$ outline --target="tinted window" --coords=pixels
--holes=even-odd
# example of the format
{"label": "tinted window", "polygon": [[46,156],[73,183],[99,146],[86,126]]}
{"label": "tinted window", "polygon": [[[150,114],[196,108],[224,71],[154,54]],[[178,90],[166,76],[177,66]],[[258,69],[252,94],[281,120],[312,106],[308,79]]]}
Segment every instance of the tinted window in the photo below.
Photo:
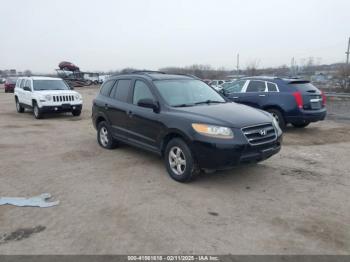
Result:
{"label": "tinted window", "polygon": [[158,80],[154,81],[157,88],[161,95],[167,103],[172,106],[196,105],[196,103],[204,102],[209,100],[224,103],[225,101],[219,94],[210,87],[203,82],[198,80],[189,80]]}
{"label": "tinted window", "polygon": [[127,102],[128,96],[129,93],[131,80],[119,80],[117,84],[115,96],[116,99],[123,102]]}
{"label": "tinted window", "polygon": [[256,81],[252,80],[254,81],[250,81],[248,86],[246,92],[264,92],[266,87],[264,81]]}
{"label": "tinted window", "polygon": [[153,96],[149,88],[143,81],[137,80],[135,83],[134,89],[133,100],[133,104],[136,104],[137,106],[138,101],[142,99],[152,99],[153,101]]}
{"label": "tinted window", "polygon": [[38,91],[39,90],[68,90],[70,89],[66,83],[62,80],[34,80],[33,82],[34,86],[34,90]]}
{"label": "tinted window", "polygon": [[310,91],[317,92],[318,90],[315,86],[310,83],[305,81],[303,82],[299,81],[301,82],[293,82],[288,85],[294,86],[293,87],[297,90],[303,92]]}
{"label": "tinted window", "polygon": [[26,80],[24,85],[25,87],[29,87],[31,90],[31,81],[30,80]]}
{"label": "tinted window", "polygon": [[277,86],[277,85],[273,83],[269,83],[268,81],[267,85],[268,87],[268,91],[271,92],[277,92],[278,91]]}
{"label": "tinted window", "polygon": [[236,82],[230,83],[226,83],[224,89],[227,93],[232,93],[241,92],[242,89],[246,81],[238,81]]}
{"label": "tinted window", "polygon": [[101,88],[100,93],[105,96],[109,96],[111,90],[115,81],[108,81],[104,83]]}

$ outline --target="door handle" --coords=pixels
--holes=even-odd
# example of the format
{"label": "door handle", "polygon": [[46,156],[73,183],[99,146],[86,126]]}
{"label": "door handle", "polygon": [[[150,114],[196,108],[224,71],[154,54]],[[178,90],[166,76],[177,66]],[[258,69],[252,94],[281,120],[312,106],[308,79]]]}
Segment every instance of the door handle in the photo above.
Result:
{"label": "door handle", "polygon": [[108,110],[109,108],[109,106],[106,102],[105,107],[105,109]]}
{"label": "door handle", "polygon": [[237,99],[240,98],[236,96],[234,97],[233,98],[233,99]]}
{"label": "door handle", "polygon": [[263,94],[258,95],[261,97],[265,97],[267,95]]}
{"label": "door handle", "polygon": [[130,109],[128,112],[127,110],[127,114],[130,118],[133,117],[133,113]]}

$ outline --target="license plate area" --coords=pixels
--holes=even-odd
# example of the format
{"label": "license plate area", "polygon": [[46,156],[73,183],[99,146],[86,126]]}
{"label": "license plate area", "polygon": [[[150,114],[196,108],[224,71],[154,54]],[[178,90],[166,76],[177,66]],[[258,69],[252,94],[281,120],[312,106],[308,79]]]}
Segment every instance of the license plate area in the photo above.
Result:
{"label": "license plate area", "polygon": [[71,105],[69,104],[62,104],[61,108],[62,106],[62,109],[70,109],[71,107]]}

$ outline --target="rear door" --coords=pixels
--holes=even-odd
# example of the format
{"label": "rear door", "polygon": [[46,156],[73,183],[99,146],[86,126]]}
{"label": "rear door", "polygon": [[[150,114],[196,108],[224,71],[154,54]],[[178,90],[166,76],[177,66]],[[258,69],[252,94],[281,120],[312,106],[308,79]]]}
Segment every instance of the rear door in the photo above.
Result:
{"label": "rear door", "polygon": [[114,135],[123,139],[129,139],[129,133],[130,119],[128,115],[129,111],[131,96],[131,79],[118,79],[116,83],[115,83],[111,92],[109,101],[107,104],[107,114],[111,124],[112,130]]}
{"label": "rear door", "polygon": [[266,81],[260,80],[248,80],[248,82],[245,86],[242,93],[240,95],[238,102],[254,107],[258,108],[262,108],[265,103],[266,105],[267,97],[267,88]]}
{"label": "rear door", "polygon": [[289,83],[289,86],[293,88],[291,89],[296,91],[294,92],[300,92],[303,102],[303,109],[306,110],[318,110],[322,108],[323,107],[322,100],[322,94],[320,90],[318,89],[308,81],[293,81]]}
{"label": "rear door", "polygon": [[241,95],[243,87],[245,86],[246,80],[241,80],[225,84],[223,91],[224,95],[232,101],[237,102],[239,102],[239,99]]}

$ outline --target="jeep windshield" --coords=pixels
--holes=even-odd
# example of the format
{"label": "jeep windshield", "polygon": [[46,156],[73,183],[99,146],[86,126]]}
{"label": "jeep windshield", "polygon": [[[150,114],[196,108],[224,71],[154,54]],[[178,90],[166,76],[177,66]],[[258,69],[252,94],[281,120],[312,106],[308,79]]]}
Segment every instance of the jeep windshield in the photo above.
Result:
{"label": "jeep windshield", "polygon": [[70,90],[69,86],[62,80],[33,80],[33,86],[34,90],[38,91],[45,90]]}
{"label": "jeep windshield", "polygon": [[159,92],[168,105],[175,107],[180,107],[193,106],[203,104],[208,104],[225,103],[226,101],[219,94],[206,84],[203,82],[198,80],[188,79],[182,80],[177,79],[175,80],[155,80],[154,83]]}

